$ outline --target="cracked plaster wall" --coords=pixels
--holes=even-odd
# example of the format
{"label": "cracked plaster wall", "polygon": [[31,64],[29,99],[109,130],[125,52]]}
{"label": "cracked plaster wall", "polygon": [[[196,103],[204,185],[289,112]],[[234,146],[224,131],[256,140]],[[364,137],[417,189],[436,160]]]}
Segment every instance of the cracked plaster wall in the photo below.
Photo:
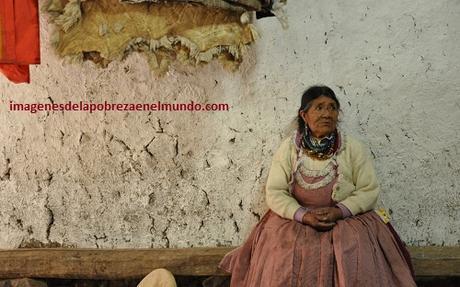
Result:
{"label": "cracked plaster wall", "polygon": [[[373,152],[386,206],[391,209],[395,227],[410,245],[457,245],[460,231],[459,213],[460,157],[460,80],[460,3],[456,1],[325,1],[289,1],[287,8],[290,28],[285,32],[274,18],[267,18],[256,22],[262,37],[250,51],[238,74],[230,74],[215,63],[196,70],[178,67],[164,78],[156,79],[151,76],[147,64],[139,55],[132,55],[124,63],[113,63],[101,71],[89,62],[81,66],[64,65],[55,55],[49,45],[51,28],[45,16],[41,16],[42,65],[31,69],[32,85],[13,85],[0,78],[0,248],[13,248],[33,244],[110,248],[178,247],[234,245],[240,244],[265,210],[262,188],[272,156],[280,141],[286,127],[295,115],[301,92],[311,84],[322,83],[333,86],[343,105],[341,128],[364,140]],[[231,111],[210,113],[138,112],[40,112],[33,114],[7,111],[9,100],[23,103],[80,101],[136,103],[163,101],[229,103]]]}

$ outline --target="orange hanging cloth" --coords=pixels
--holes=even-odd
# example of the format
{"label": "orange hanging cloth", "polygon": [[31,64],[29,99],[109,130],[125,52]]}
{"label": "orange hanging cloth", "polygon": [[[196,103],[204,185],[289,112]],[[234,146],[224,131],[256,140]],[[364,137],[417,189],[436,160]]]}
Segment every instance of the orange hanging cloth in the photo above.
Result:
{"label": "orange hanging cloth", "polygon": [[4,74],[9,80],[15,83],[30,83],[29,64],[40,64],[39,27],[38,0],[0,0],[0,72]]}

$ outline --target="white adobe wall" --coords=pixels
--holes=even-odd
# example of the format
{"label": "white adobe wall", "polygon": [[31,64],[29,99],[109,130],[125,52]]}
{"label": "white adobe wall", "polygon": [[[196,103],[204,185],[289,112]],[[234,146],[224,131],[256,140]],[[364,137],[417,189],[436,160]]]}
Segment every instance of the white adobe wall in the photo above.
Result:
{"label": "white adobe wall", "polygon": [[[276,19],[268,18],[256,22],[262,37],[250,52],[239,73],[229,74],[216,63],[197,70],[178,68],[162,79],[152,77],[143,58],[135,54],[122,63],[114,63],[102,71],[89,63],[79,66],[64,65],[53,53],[49,44],[51,28],[45,16],[41,16],[42,64],[32,70],[32,85],[13,85],[0,78],[0,249],[26,246],[33,241],[79,247],[125,248],[238,245],[265,210],[262,188],[273,153],[280,142],[284,129],[295,115],[302,91],[310,85],[320,83],[334,87],[343,105],[342,129],[363,139],[374,153],[386,205],[391,208],[395,226],[404,240],[413,245],[458,245],[460,236],[460,173],[460,2],[447,0],[433,1],[326,1],[298,0],[287,3],[289,30],[283,31]],[[231,111],[214,113],[132,112],[81,113],[77,112],[27,114],[7,111],[9,100],[23,103],[80,101],[141,102],[159,101],[227,103],[232,106]]]}

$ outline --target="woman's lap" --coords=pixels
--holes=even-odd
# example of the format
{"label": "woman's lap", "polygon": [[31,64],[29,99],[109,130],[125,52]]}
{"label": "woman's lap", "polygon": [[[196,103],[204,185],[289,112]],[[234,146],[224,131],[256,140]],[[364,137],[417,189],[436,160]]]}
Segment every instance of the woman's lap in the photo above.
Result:
{"label": "woman's lap", "polygon": [[220,265],[222,269],[232,272],[232,286],[244,287],[327,286],[415,286],[408,266],[396,239],[387,227],[373,211],[338,221],[336,226],[330,231],[324,232],[319,232],[310,227],[291,220],[284,219],[269,211],[254,229],[246,242],[239,248],[224,258]]}

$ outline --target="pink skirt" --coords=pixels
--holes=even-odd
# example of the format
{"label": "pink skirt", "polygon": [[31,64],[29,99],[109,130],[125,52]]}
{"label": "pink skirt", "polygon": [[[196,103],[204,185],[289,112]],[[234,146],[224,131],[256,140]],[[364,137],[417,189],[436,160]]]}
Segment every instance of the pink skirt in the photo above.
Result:
{"label": "pink skirt", "polygon": [[402,242],[389,224],[385,224],[376,213],[372,211],[338,221],[331,231],[320,232],[307,225],[282,218],[273,212],[269,210],[253,230],[245,243],[225,256],[218,267],[232,274],[230,287],[274,287],[317,286],[332,287],[377,286],[382,287],[415,286],[412,269],[408,253]]}

